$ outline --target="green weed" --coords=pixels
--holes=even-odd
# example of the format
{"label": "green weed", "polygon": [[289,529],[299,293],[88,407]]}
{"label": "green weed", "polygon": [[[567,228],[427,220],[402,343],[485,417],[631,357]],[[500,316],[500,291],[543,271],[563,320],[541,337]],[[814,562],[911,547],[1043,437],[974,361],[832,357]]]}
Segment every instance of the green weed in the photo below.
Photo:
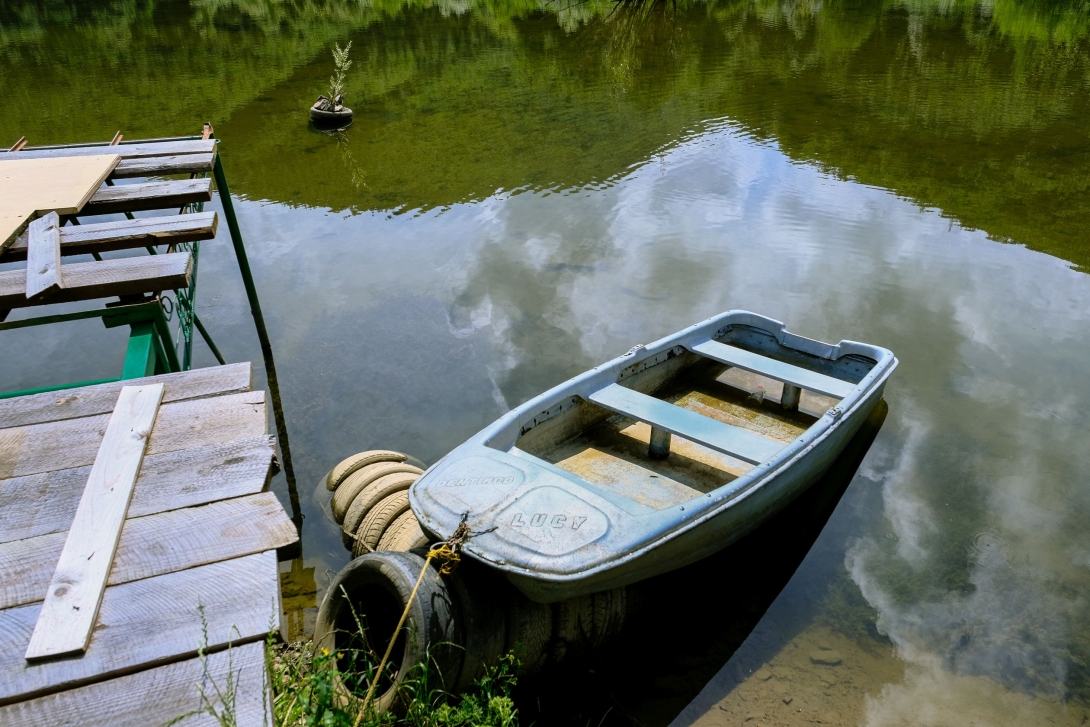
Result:
{"label": "green weed", "polygon": [[267,648],[276,727],[518,727],[518,711],[509,693],[516,682],[517,660],[513,654],[506,655],[466,692],[457,697],[430,686],[436,682],[430,671],[434,667],[429,660],[418,666],[399,685],[401,700],[405,707],[403,717],[375,713],[370,708],[364,715],[359,715],[359,699],[347,700],[337,686],[341,678],[356,697],[362,697],[377,665],[374,653],[361,650],[355,653],[318,651],[309,643],[279,645],[270,637]]}
{"label": "green weed", "polygon": [[347,58],[352,45],[351,41],[342,49],[337,42],[333,51],[334,65],[335,70],[334,74],[330,79],[330,101],[336,102],[337,97],[343,94],[345,73],[351,66],[353,62]]}

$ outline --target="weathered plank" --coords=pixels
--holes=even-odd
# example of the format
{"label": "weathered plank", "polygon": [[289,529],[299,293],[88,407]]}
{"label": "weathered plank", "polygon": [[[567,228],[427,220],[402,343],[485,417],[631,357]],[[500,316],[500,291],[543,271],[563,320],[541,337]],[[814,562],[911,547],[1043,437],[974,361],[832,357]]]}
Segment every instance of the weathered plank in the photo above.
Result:
{"label": "weathered plank", "polygon": [[0,154],[0,252],[7,248],[31,220],[47,211],[56,211],[62,214],[73,214],[80,210],[118,163],[120,157],[113,153],[100,152],[96,155],[75,158],[37,159],[17,156],[22,152]]}
{"label": "weathered plank", "polygon": [[233,688],[235,724],[239,727],[271,727],[270,695],[264,661],[264,645],[258,641],[208,655],[204,663],[195,658],[0,708],[0,723],[8,727],[146,727],[164,724],[184,715],[191,715],[181,722],[182,727],[223,727],[211,714],[191,714],[205,706],[201,699],[201,687],[215,709],[222,712],[223,708],[216,694],[216,687],[225,694],[229,679]]}
{"label": "weathered plank", "polygon": [[[272,472],[274,444],[270,436],[259,436],[224,444],[218,444],[146,456],[138,478],[129,510],[130,518],[261,492],[267,488]],[[91,467],[85,466],[0,480],[0,543],[67,531],[71,524]]]}
{"label": "weathered plank", "polygon": [[[147,455],[229,442],[266,434],[266,411],[264,390],[166,404],[161,407],[148,442]],[[83,466],[92,463],[105,433],[108,414],[0,430],[0,479]]]}
{"label": "weathered plank", "polygon": [[142,183],[100,187],[81,210],[80,215],[103,214],[117,212],[173,208],[192,203],[212,201],[212,180],[208,178],[145,182]]}
{"label": "weathered plank", "polygon": [[146,446],[163,394],[163,384],[124,387],[108,423],[105,435],[97,454],[73,521],[59,555],[26,655],[27,659],[37,659],[84,651],[89,641],[111,569]]}
{"label": "weathered plank", "polygon": [[[107,297],[147,293],[188,287],[192,266],[191,255],[188,251],[167,254],[65,264],[63,273],[65,286],[45,300],[49,304]],[[26,298],[26,270],[0,271],[0,310],[39,304]]]}
{"label": "weathered plank", "polygon": [[[213,239],[217,231],[218,217],[213,211],[192,214],[163,216],[61,227],[60,232],[61,256],[97,253],[157,245]],[[28,243],[27,234],[22,234],[4,254],[2,260],[6,262],[26,259]]]}
{"label": "weathered plank", "polygon": [[[9,152],[12,159],[23,159],[99,155],[106,153],[116,153],[124,159],[173,155],[210,153],[215,150],[216,140],[179,140],[145,141],[111,146],[107,143],[96,145],[43,148],[24,148],[17,152]],[[0,153],[0,162],[8,158],[4,153]]]}
{"label": "weathered plank", "polygon": [[6,399],[0,399],[0,428],[8,428],[96,415],[111,412],[123,386],[161,383],[165,386],[163,403],[248,391],[252,388],[252,365],[248,362],[243,362],[155,376]]}
{"label": "weathered plank", "polygon": [[112,178],[125,178],[188,173],[212,172],[215,159],[214,151],[209,153],[160,156],[151,157],[123,158],[112,174]]}
{"label": "weathered plank", "polygon": [[29,223],[28,236],[26,279],[26,297],[31,298],[38,295],[50,295],[63,286],[60,267],[61,248],[60,235],[60,220],[56,212],[51,212]]}
{"label": "weathered plank", "polygon": [[[111,586],[286,546],[299,540],[295,527],[274,494],[267,492],[231,499],[126,520],[107,582]],[[5,573],[0,585],[0,610],[41,601],[50,586],[50,579],[65,544],[65,532],[57,533],[0,544],[0,572]]]}
{"label": "weathered plank", "polygon": [[275,550],[106,588],[97,624],[86,652],[80,657],[68,657],[28,663],[22,656],[41,607],[37,604],[0,611],[0,704],[27,699],[195,655],[204,638],[202,631],[207,628],[207,647],[214,651],[231,642],[240,644],[262,639],[270,629],[278,629],[280,612],[278,575]]}

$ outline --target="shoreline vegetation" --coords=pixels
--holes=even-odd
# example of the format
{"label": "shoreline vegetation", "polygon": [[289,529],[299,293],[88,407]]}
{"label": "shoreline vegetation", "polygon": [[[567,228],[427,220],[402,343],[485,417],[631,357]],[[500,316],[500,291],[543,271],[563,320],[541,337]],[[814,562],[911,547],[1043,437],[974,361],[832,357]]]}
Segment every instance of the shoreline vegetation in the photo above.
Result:
{"label": "shoreline vegetation", "polygon": [[[333,653],[325,649],[317,650],[310,639],[283,644],[274,630],[266,639],[265,650],[270,692],[263,701],[272,706],[271,727],[519,727],[519,715],[510,692],[517,683],[519,663],[514,654],[507,654],[468,690],[459,695],[451,695],[436,685],[438,680],[425,663],[399,681],[395,707],[386,713],[362,703],[379,660],[363,638],[355,638],[366,648]],[[230,671],[226,683],[214,684],[206,670],[204,682],[199,687],[201,706],[167,723],[161,727],[183,726],[191,716],[207,715],[220,727],[237,727],[235,691],[240,676]],[[379,683],[388,688],[390,680],[385,678]],[[202,647],[199,653],[202,660],[207,656]]]}
{"label": "shoreline vegetation", "polygon": [[372,650],[359,650],[352,654],[315,649],[311,641],[278,644],[270,637],[266,649],[272,692],[273,727],[518,727],[520,719],[510,692],[517,682],[518,663],[513,654],[506,655],[467,691],[460,695],[450,695],[435,685],[437,680],[425,664],[399,682],[395,710],[382,714],[362,703],[378,660]]}

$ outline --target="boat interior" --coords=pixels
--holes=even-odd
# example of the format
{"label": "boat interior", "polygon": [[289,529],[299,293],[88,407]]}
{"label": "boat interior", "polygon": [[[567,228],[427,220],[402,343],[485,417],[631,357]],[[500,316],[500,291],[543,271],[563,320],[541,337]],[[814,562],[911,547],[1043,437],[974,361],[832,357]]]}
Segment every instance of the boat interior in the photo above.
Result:
{"label": "boat interior", "polygon": [[592,393],[588,399],[572,396],[532,419],[517,439],[511,454],[539,458],[602,488],[656,510],[669,508],[721,487],[765,461],[804,432],[852,390],[876,362],[852,355],[834,362],[782,346],[767,333],[733,329],[718,339],[694,346],[698,354],[679,346],[622,369],[615,383]]}

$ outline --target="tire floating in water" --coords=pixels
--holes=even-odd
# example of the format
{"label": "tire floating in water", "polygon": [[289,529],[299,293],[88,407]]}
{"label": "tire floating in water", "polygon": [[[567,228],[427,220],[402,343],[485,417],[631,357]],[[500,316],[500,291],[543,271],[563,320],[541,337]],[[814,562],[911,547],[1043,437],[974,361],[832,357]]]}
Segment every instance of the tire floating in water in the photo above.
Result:
{"label": "tire floating in water", "polygon": [[347,511],[356,497],[373,483],[387,475],[407,473],[416,476],[422,474],[423,470],[415,466],[403,463],[382,463],[356,472],[349,476],[334,492],[331,503],[332,514],[336,522],[343,523]]}
{"label": "tire floating in water", "polygon": [[342,527],[342,537],[346,548],[351,550],[356,540],[356,536],[361,524],[370,512],[382,499],[397,492],[406,491],[419,476],[414,473],[393,473],[379,478],[367,486],[356,495],[343,518]]}
{"label": "tire floating in water", "polygon": [[409,509],[396,518],[385,531],[378,543],[376,550],[381,551],[407,551],[428,546],[431,540],[423,532],[415,515]]}
{"label": "tire floating in water", "polygon": [[409,511],[409,502],[407,488],[394,492],[384,497],[371,507],[356,532],[352,556],[357,557],[365,553],[377,550],[381,538],[386,530],[396,518]]}
{"label": "tire floating in water", "polygon": [[327,490],[334,491],[350,475],[358,470],[373,464],[384,462],[405,463],[418,467],[422,470],[426,468],[423,462],[403,453],[390,450],[369,450],[351,456],[343,460],[330,470],[324,478]]}

